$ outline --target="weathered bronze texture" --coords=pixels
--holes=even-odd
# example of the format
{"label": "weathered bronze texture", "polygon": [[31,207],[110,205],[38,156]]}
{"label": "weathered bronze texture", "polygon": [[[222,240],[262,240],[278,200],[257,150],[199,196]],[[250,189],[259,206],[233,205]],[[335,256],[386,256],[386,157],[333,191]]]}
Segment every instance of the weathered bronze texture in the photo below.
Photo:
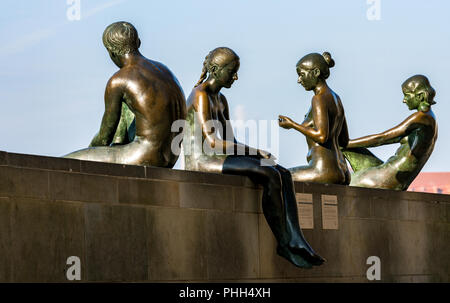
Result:
{"label": "weathered bronze texture", "polygon": [[118,145],[127,144],[133,141],[135,137],[136,131],[135,116],[128,106],[123,102],[122,104],[121,117],[115,133],[113,140],[112,145]]}
{"label": "weathered bronze texture", "polygon": [[[220,91],[223,87],[230,88],[234,81],[238,79],[237,74],[240,64],[239,58],[233,50],[225,47],[220,47],[211,51],[205,59],[201,76],[188,98],[187,123],[188,129],[185,133],[183,143],[186,169],[248,176],[256,183],[262,185],[264,189],[262,203],[263,211],[267,221],[278,242],[277,253],[297,266],[309,268],[313,265],[320,265],[325,261],[312,249],[304,238],[299,225],[295,195],[292,178],[288,170],[278,165],[261,165],[261,159],[270,159],[270,153],[244,145],[236,141],[229,122],[229,108],[226,98]],[[205,145],[210,147],[209,152],[204,149]],[[241,150],[243,155],[238,155]]]}
{"label": "weathered bronze texture", "polygon": [[349,184],[350,180],[350,173],[342,153],[339,146],[346,146],[349,138],[343,105],[338,95],[329,88],[326,81],[330,73],[329,68],[334,66],[334,61],[329,53],[326,52],[322,55],[315,53],[309,54],[300,59],[297,64],[298,82],[308,91],[313,91],[314,93],[309,111],[305,116],[305,120],[300,124],[285,116],[279,115],[279,125],[286,129],[294,129],[306,136],[308,147],[308,152],[307,157],[308,165],[291,168],[292,178],[296,181],[341,184]]}
{"label": "weathered bronze texture", "polygon": [[[121,69],[108,80],[105,93],[105,109],[99,133],[93,138],[89,148],[74,152],[65,156],[69,158],[126,164],[147,165],[172,168],[179,156],[170,150],[172,141],[179,133],[170,131],[173,121],[186,118],[186,103],[183,91],[176,78],[167,67],[161,63],[145,58],[138,50],[141,42],[134,26],[126,22],[117,22],[108,26],[103,34],[103,42],[112,60]],[[129,121],[134,121],[127,109],[135,116],[135,126]]]}
{"label": "weathered bronze texture", "polygon": [[[430,106],[435,104],[434,98],[435,92],[426,77],[422,75],[416,75],[407,79],[402,85],[404,97],[403,101],[408,106],[409,110],[417,110],[398,125],[381,133],[367,136],[349,141],[346,149],[344,149],[344,154],[354,170],[350,185],[354,186],[400,190],[406,190],[423,167],[433,151],[437,135],[437,125],[435,116]],[[394,156],[384,162],[371,153],[367,148],[390,144],[401,143]]]}

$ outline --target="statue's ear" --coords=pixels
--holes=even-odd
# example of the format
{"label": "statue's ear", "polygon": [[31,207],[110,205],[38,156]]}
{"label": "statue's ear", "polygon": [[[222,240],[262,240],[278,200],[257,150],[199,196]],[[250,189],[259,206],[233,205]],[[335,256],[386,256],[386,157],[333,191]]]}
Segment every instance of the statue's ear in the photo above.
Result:
{"label": "statue's ear", "polygon": [[422,91],[418,93],[417,96],[418,100],[421,102],[426,101],[426,96],[425,92]]}
{"label": "statue's ear", "polygon": [[319,77],[320,75],[320,69],[316,67],[315,69],[314,67],[313,73],[315,77]]}
{"label": "statue's ear", "polygon": [[211,65],[210,69],[209,73],[210,71],[210,74],[216,76],[216,74],[218,70],[218,69],[217,65],[213,65],[215,64]]}
{"label": "statue's ear", "polygon": [[138,37],[137,46],[138,49],[141,45],[141,41]]}

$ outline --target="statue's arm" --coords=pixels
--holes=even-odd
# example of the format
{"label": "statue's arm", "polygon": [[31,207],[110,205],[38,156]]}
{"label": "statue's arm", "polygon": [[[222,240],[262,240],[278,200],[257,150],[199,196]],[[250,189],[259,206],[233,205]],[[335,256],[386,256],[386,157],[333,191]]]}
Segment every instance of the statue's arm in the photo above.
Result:
{"label": "statue's arm", "polygon": [[257,156],[268,159],[268,158],[272,157],[273,161],[276,158],[269,152],[251,147],[237,141],[235,136],[233,130],[230,120],[229,108],[227,100],[225,96],[221,94],[221,100],[224,106],[224,109],[221,122],[223,126],[223,130],[222,137],[226,140],[235,144],[235,148],[240,146],[240,150],[244,150],[247,154]]}
{"label": "statue's arm", "polygon": [[326,106],[325,100],[314,95],[313,100],[312,113],[315,127],[308,127],[297,123],[292,121],[292,127],[306,136],[317,142],[321,144],[325,143],[328,139],[329,131],[328,110]]}
{"label": "statue's arm", "polygon": [[99,133],[94,137],[90,145],[91,146],[109,146],[112,141],[121,117],[122,99],[123,95],[121,86],[114,83],[114,80],[110,80],[107,85],[105,92],[105,111],[102,120]]}
{"label": "statue's arm", "polygon": [[349,142],[349,138],[347,122],[346,122],[345,116],[344,119],[340,134],[339,135],[339,146],[343,148],[346,148]]}
{"label": "statue's arm", "polygon": [[220,121],[223,126],[221,135],[224,140],[235,142],[233,143],[238,143],[235,137],[232,126],[230,122],[229,106],[226,98],[224,95],[220,94],[222,103],[224,107],[223,113],[224,114],[220,116],[221,120],[222,121]]}
{"label": "statue's arm", "polygon": [[214,126],[211,122],[210,107],[208,97],[205,92],[197,92],[197,97],[196,108],[198,115],[199,121],[201,125],[202,129],[202,133],[205,138],[211,147],[211,148],[216,149],[216,148],[220,149],[224,154],[232,152],[235,153],[238,149],[240,145],[239,150],[243,150],[247,155],[252,149],[252,154],[257,154],[256,150],[244,145],[237,143],[231,141],[223,140],[217,137],[216,132],[213,128]]}
{"label": "statue's arm", "polygon": [[402,138],[408,135],[418,125],[416,120],[416,116],[414,113],[398,125],[392,128],[381,133],[377,134],[370,135],[356,139],[350,140],[346,148],[371,147],[375,147],[383,145],[396,143],[400,142]]}

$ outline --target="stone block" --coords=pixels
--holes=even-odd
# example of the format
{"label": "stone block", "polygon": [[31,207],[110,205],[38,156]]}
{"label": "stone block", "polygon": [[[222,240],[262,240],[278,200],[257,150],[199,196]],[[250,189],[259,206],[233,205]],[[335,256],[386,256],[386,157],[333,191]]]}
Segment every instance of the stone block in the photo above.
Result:
{"label": "stone block", "polygon": [[[277,242],[263,214],[259,214],[259,230],[260,252],[259,256],[260,258],[260,277],[264,279],[279,279],[289,277],[300,277],[317,275],[316,269],[305,269],[296,267],[284,258],[278,255],[276,251],[277,247]],[[303,233],[311,245],[316,249],[317,247],[317,240],[315,246],[311,243],[309,235],[311,235],[313,230],[308,230]],[[320,254],[320,250],[316,252]]]}
{"label": "stone block", "polygon": [[416,201],[409,201],[409,220],[423,221],[444,222],[446,221],[446,212],[445,208],[447,206],[443,203],[436,202]]}
{"label": "stone block", "polygon": [[382,199],[378,197],[374,197],[371,199],[372,207],[372,217],[396,220],[408,220],[409,216],[408,205],[409,204],[407,200],[398,200],[387,198]]}
{"label": "stone block", "polygon": [[428,273],[436,275],[436,281],[441,282],[450,281],[446,279],[449,277],[450,267],[450,258],[447,257],[450,250],[450,224],[446,223],[438,223],[430,222],[426,224],[427,237],[428,238],[424,239],[426,244],[429,248],[427,257],[428,259],[427,265]]}
{"label": "stone block", "polygon": [[29,155],[13,153],[8,153],[8,165],[13,166],[28,168],[44,169],[49,170],[59,170],[73,172],[80,172],[80,161],[75,159],[70,159],[54,157],[50,157],[34,155]]}
{"label": "stone block", "polygon": [[3,151],[0,151],[0,166],[7,165],[8,163],[8,153]]}
{"label": "stone block", "polygon": [[249,213],[238,213],[218,211],[207,211],[206,230],[207,236],[206,236],[208,280],[212,281],[224,279],[246,279],[257,278],[259,275],[259,266],[260,262],[259,257],[258,228],[258,215]]}
{"label": "stone block", "polygon": [[12,245],[13,241],[11,225],[12,211],[12,204],[8,198],[0,198],[0,283],[11,282],[12,276],[12,265],[11,261],[12,251]]}
{"label": "stone block", "polygon": [[108,163],[92,161],[80,161],[80,170],[82,173],[93,174],[97,174],[113,176],[117,176],[139,178],[145,178],[145,166],[128,165]]}
{"label": "stone block", "polygon": [[57,200],[82,201],[85,202],[93,202],[118,203],[118,196],[117,179],[113,177],[75,173],[58,172],[52,171],[49,176],[49,180],[50,198]]}
{"label": "stone block", "polygon": [[56,202],[23,198],[12,198],[13,206],[11,218],[12,234],[13,239],[10,259],[13,265],[13,282],[67,282],[66,273],[68,267],[66,263],[69,256],[78,256],[81,261],[81,271],[82,279],[85,279],[86,263],[84,257],[84,218],[83,207],[80,203],[62,202]]}
{"label": "stone block", "polygon": [[450,223],[450,203],[445,203],[446,213],[446,222],[449,223]]}
{"label": "stone block", "polygon": [[180,203],[179,185],[177,182],[156,180],[120,178],[118,182],[118,198],[120,203],[133,204],[179,207]]}
{"label": "stone block", "polygon": [[241,212],[262,213],[262,196],[263,190],[254,188],[242,187],[233,187],[234,205],[234,211]]}
{"label": "stone block", "polygon": [[384,224],[385,228],[384,233],[388,236],[387,247],[388,256],[381,259],[382,265],[382,272],[388,275],[418,275],[431,274],[428,271],[433,258],[432,252],[431,235],[430,230],[426,223],[415,221],[386,221]]}
{"label": "stone block", "polygon": [[6,166],[0,169],[0,196],[9,196],[24,197],[43,198],[48,197],[48,171],[20,168]]}
{"label": "stone block", "polygon": [[214,209],[219,210],[227,210],[232,211],[234,206],[233,191],[231,186],[213,185],[190,183],[179,183],[180,201],[180,206],[184,208]]}
{"label": "stone block", "polygon": [[208,243],[207,233],[209,226],[206,225],[206,212],[202,210],[183,209],[154,207],[149,207],[147,211],[147,216],[148,232],[147,236],[148,250],[148,279],[158,281],[203,280],[207,280],[206,244]]}
{"label": "stone block", "polygon": [[352,196],[346,195],[340,197],[339,206],[339,213],[338,211],[340,217],[349,217],[366,218],[370,218],[371,214],[371,201],[370,197],[360,196]]}
{"label": "stone block", "polygon": [[[303,183],[300,184],[303,184],[303,192],[308,193],[313,193],[329,195],[334,195],[351,194],[351,192],[348,192],[348,188],[347,186],[332,184],[309,183],[308,183],[307,182]],[[300,182],[296,182],[294,183],[298,183]]]}
{"label": "stone block", "polygon": [[109,205],[93,203],[85,206],[85,225],[87,276],[88,281],[143,281],[147,280],[148,274],[148,257],[147,240],[148,234],[146,216],[146,212],[144,207],[131,206]]}
{"label": "stone block", "polygon": [[203,183],[220,185],[241,186],[255,187],[255,184],[252,183],[249,178],[242,176],[233,175],[217,173],[213,173],[194,171],[173,169],[169,169],[156,167],[146,167],[146,178],[152,179],[167,180],[182,182],[192,182],[193,179],[198,183]]}

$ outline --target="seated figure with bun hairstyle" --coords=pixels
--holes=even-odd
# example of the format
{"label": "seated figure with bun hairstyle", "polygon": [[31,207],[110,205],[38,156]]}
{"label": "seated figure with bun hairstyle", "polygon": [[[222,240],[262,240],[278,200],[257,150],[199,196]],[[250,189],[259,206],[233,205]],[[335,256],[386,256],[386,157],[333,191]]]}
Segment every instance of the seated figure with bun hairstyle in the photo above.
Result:
{"label": "seated figure with bun hairstyle", "polygon": [[334,67],[334,61],[329,53],[326,52],[322,55],[315,53],[309,54],[300,59],[297,64],[298,83],[302,85],[307,91],[313,91],[314,95],[311,102],[311,106],[302,123],[298,124],[288,117],[279,115],[279,125],[286,129],[292,129],[296,130],[304,135],[308,144],[307,165],[295,167],[290,169],[294,181],[339,184],[347,185],[350,181],[350,173],[342,153],[339,146],[346,146],[349,140],[346,120],[343,106],[339,96],[327,85],[326,80],[330,74],[329,68]]}

